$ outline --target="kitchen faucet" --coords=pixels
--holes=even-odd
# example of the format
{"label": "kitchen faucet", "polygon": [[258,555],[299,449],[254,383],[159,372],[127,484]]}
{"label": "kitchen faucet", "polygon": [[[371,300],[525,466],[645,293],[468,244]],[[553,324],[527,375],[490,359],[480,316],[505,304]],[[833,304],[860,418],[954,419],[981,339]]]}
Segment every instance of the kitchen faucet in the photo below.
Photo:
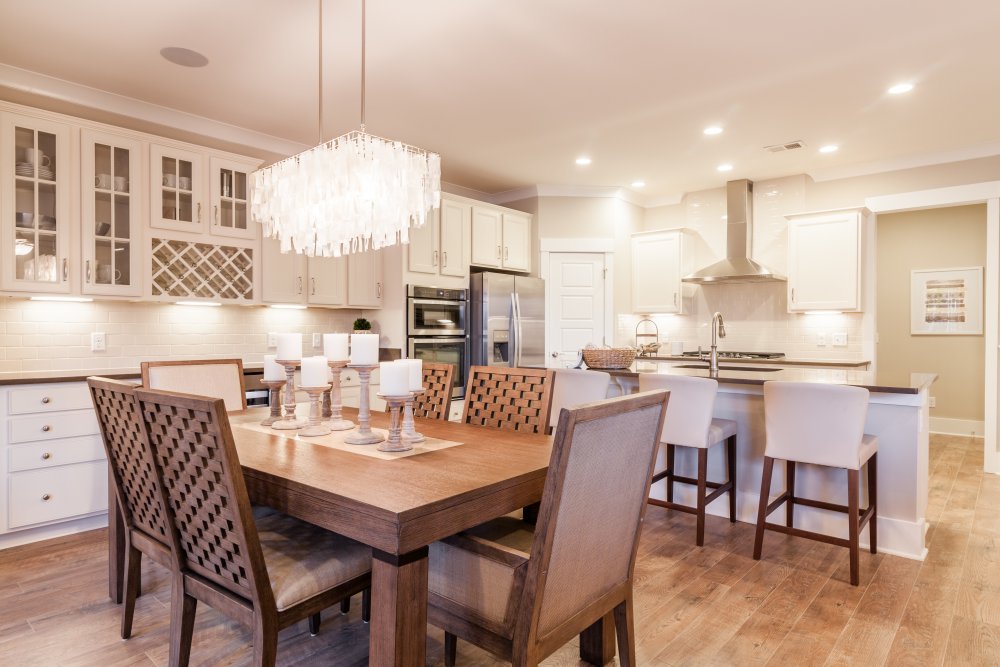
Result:
{"label": "kitchen faucet", "polygon": [[[717,374],[719,369],[718,365],[717,338],[726,338],[724,321],[720,311],[713,314],[711,325],[712,332],[711,347],[709,358],[709,366],[710,374]],[[699,359],[703,359],[699,347]]]}

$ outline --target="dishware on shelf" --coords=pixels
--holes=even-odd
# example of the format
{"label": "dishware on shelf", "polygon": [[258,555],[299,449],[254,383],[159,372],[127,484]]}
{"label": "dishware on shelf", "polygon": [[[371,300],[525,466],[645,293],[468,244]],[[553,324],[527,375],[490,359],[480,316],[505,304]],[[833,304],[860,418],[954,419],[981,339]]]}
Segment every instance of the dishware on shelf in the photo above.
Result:
{"label": "dishware on shelf", "polygon": [[95,175],[95,187],[102,189],[111,189],[112,185],[112,178],[111,174],[105,173]]}
{"label": "dishware on shelf", "polygon": [[163,174],[162,185],[170,188],[176,187],[176,183],[177,183],[175,174]]}
{"label": "dishware on shelf", "polygon": [[358,371],[360,392],[358,416],[359,424],[357,431],[348,435],[345,439],[344,443],[355,445],[364,445],[382,442],[385,438],[379,433],[372,431],[370,425],[370,397],[369,392],[371,371],[379,367],[375,364],[361,365],[352,363],[347,365]]}
{"label": "dishware on shelf", "polygon": [[323,393],[322,415],[331,429],[337,431],[354,429],[355,423],[342,417],[342,403],[341,372],[347,365],[347,360],[328,359],[328,364],[330,371],[330,389]]}
{"label": "dishware on shelf", "polygon": [[103,284],[120,283],[122,276],[122,271],[119,269],[115,269],[109,264],[103,264],[97,263],[97,276],[98,282]]}
{"label": "dishware on shelf", "polygon": [[400,412],[402,406],[408,399],[410,395],[401,395],[395,396],[380,393],[376,395],[385,401],[388,407],[390,419],[388,435],[377,447],[378,451],[391,452],[400,452],[412,450],[414,441],[402,438]]}
{"label": "dishware on shelf", "polygon": [[39,215],[37,221],[38,230],[49,231],[54,231],[56,228],[56,217],[45,215]]}
{"label": "dishware on shelf", "polygon": [[97,236],[107,236],[111,228],[111,224],[108,222],[97,222],[95,228],[95,232]]}
{"label": "dishware on shelf", "polygon": [[29,212],[16,212],[16,226],[24,228],[31,228],[34,217],[34,214]]}
{"label": "dishware on shelf", "polygon": [[24,262],[23,267],[23,279],[28,281],[34,280],[35,272],[34,264],[35,265],[34,259],[29,259]]}
{"label": "dishware on shelf", "polygon": [[114,190],[117,192],[124,193],[128,193],[128,181],[126,177],[122,176],[114,177]]}
{"label": "dishware on shelf", "polygon": [[180,176],[177,181],[178,187],[182,190],[189,191],[191,188],[191,181],[190,177]]}
{"label": "dishware on shelf", "polygon": [[32,165],[36,165],[40,167],[49,167],[51,164],[51,159],[39,149],[33,148],[25,148],[25,162]]}

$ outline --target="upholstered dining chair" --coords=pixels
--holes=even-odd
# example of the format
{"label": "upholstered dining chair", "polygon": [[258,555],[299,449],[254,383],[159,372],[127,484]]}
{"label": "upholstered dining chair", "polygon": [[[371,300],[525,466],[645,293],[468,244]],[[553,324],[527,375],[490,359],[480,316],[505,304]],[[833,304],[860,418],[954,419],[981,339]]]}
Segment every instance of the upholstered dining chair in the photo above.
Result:
{"label": "upholstered dining chair", "polygon": [[584,369],[555,369],[554,374],[554,381],[552,401],[549,422],[549,431],[555,430],[561,409],[565,407],[573,407],[577,405],[601,400],[608,397],[608,393],[611,382],[611,375],[607,372]]}
{"label": "upholstered dining chair", "polygon": [[146,436],[153,450],[170,528],[168,532],[176,558],[171,603],[170,665],[188,665],[196,607],[199,600],[252,628],[254,665],[275,665],[278,631],[370,586],[371,548],[275,511],[254,519],[223,400],[139,388],[134,392],[139,402]]}
{"label": "upholstered dining chair", "polygon": [[107,456],[115,494],[124,524],[125,556],[121,637],[127,640],[131,635],[135,604],[140,585],[141,559],[144,554],[170,571],[175,567],[164,520],[166,516],[152,452],[146,440],[141,417],[134,394],[135,384],[99,377],[91,377],[87,380],[100,427]]}
{"label": "upholstered dining chair", "polygon": [[463,419],[463,423],[542,434],[546,431],[551,406],[554,375],[552,370],[546,369],[472,366],[467,384]]}
{"label": "upholstered dining chair", "polygon": [[141,372],[142,384],[144,388],[188,393],[221,398],[225,401],[227,412],[243,411],[247,408],[242,359],[227,359],[175,360],[141,362]]}
{"label": "upholstered dining chair", "polygon": [[620,665],[628,667],[636,664],[632,602],[632,584],[637,546],[669,392],[657,391],[610,399],[561,411],[536,526],[505,516],[431,545],[429,557],[429,621],[445,630],[445,664],[454,664],[459,636],[518,665],[534,665],[612,611],[620,650]]}

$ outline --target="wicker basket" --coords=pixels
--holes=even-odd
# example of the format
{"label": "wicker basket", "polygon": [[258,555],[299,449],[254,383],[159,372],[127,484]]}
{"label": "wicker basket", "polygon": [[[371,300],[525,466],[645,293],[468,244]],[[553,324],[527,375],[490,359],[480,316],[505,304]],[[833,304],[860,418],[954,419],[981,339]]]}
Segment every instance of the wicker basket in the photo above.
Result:
{"label": "wicker basket", "polygon": [[634,361],[636,354],[636,350],[629,348],[593,348],[591,349],[582,349],[583,359],[587,366],[594,369],[619,369],[629,367]]}

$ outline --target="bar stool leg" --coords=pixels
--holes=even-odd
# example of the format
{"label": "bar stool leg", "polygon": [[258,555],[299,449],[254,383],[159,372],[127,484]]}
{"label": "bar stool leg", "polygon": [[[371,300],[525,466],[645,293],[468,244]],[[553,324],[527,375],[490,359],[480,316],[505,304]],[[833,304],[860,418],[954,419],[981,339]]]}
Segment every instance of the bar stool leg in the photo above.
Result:
{"label": "bar stool leg", "polygon": [[753,560],[760,560],[761,556],[768,501],[772,478],[774,463],[774,459],[765,455],[757,521],[756,528]]}
{"label": "bar stool leg", "polygon": [[675,469],[674,470],[675,454],[675,446],[668,443],[667,446],[667,464],[666,472],[667,502],[673,502],[674,481],[673,480]]}
{"label": "bar stool leg", "polygon": [[697,546],[703,546],[704,542],[705,521],[706,515],[706,501],[708,448],[698,448],[697,509],[697,525],[696,542]]}
{"label": "bar stool leg", "polygon": [[874,508],[868,525],[869,527],[870,552],[873,554],[877,553],[877,452],[872,455],[867,464],[867,480],[868,500],[869,506]]}
{"label": "bar stool leg", "polygon": [[795,469],[796,463],[793,461],[786,461],[786,474],[788,498],[786,502],[786,527],[793,527],[795,488]]}
{"label": "bar stool leg", "polygon": [[847,469],[848,481],[848,496],[849,538],[850,560],[850,576],[851,584],[857,586],[859,581],[859,470]]}
{"label": "bar stool leg", "polygon": [[731,524],[736,522],[736,436],[732,435],[727,441],[728,476],[731,487],[729,491],[730,519]]}

